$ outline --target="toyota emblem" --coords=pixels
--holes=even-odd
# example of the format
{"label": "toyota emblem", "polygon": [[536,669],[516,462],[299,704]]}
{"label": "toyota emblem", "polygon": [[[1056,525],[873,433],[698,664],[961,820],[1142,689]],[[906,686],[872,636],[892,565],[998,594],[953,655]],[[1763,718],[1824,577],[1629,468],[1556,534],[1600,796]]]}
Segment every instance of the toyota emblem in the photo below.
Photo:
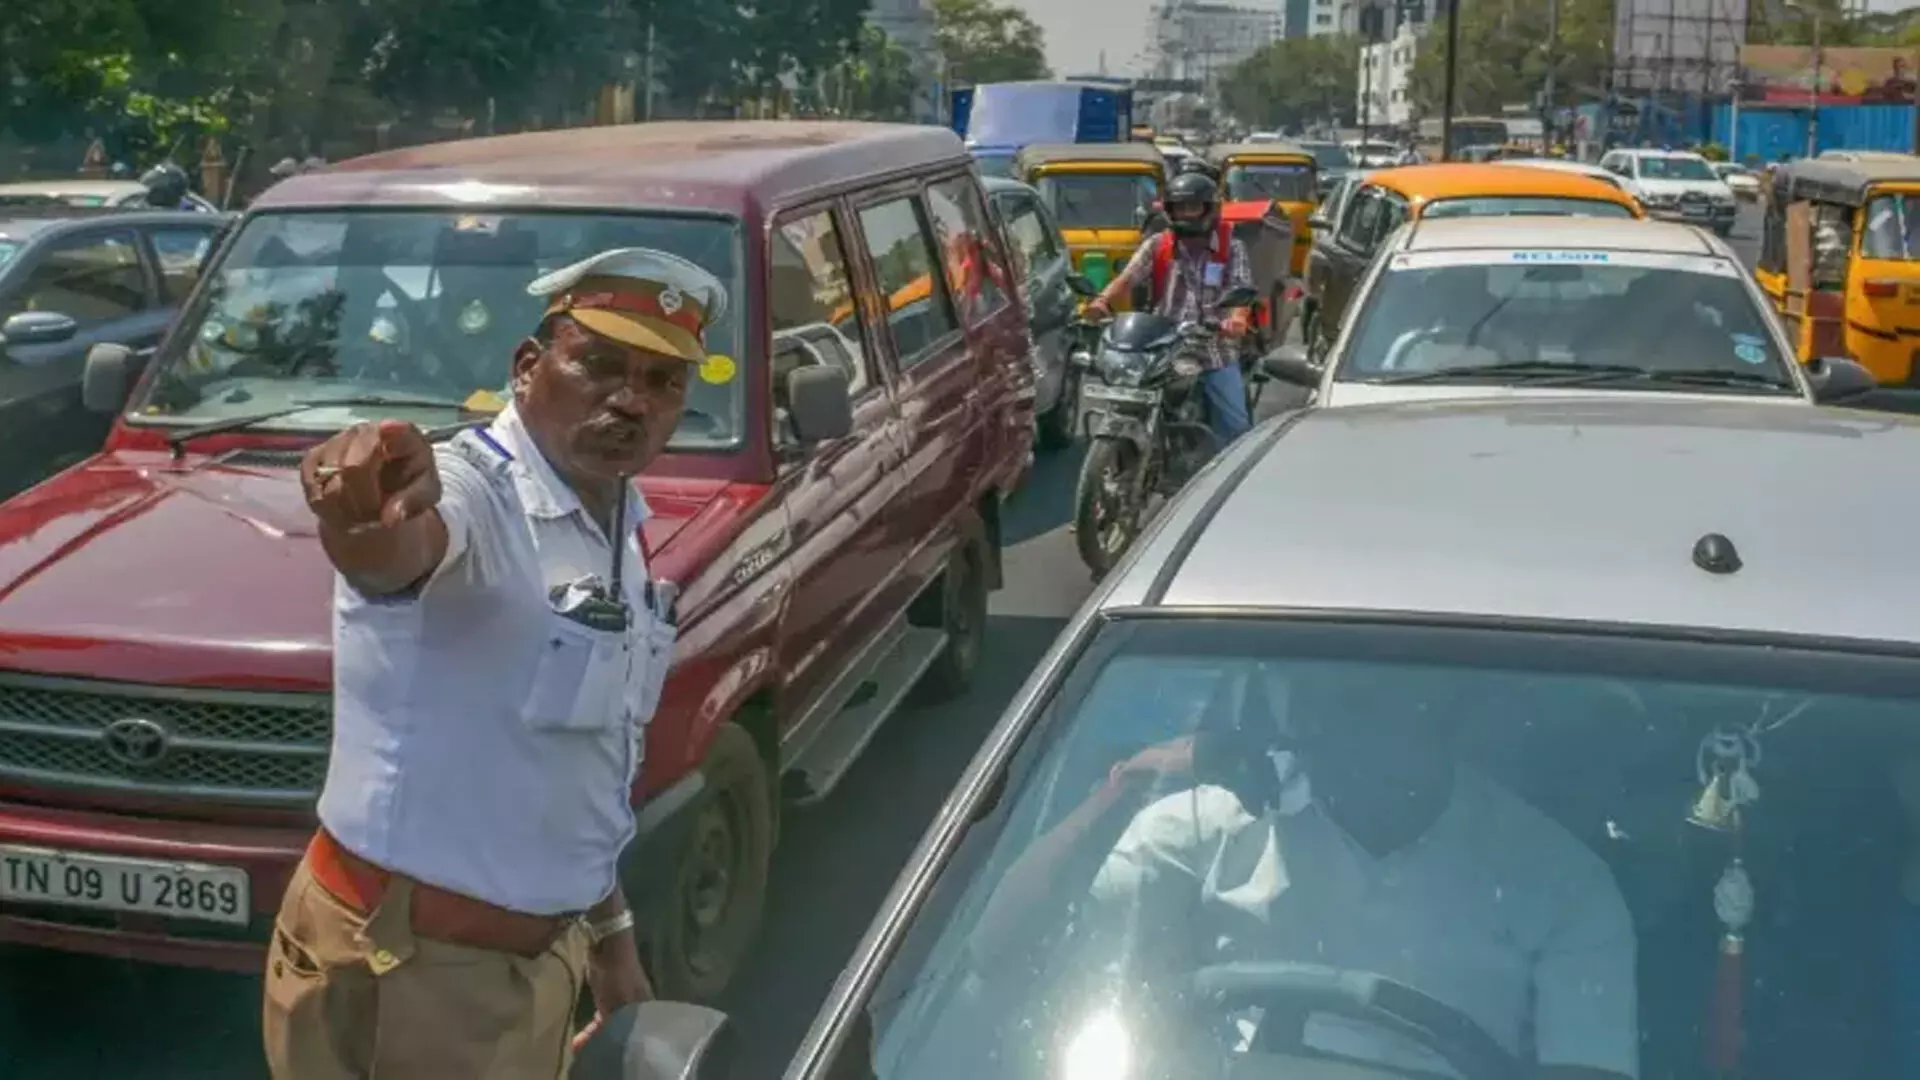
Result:
{"label": "toyota emblem", "polygon": [[169,747],[169,735],[165,728],[153,721],[142,717],[131,717],[118,720],[107,726],[102,736],[107,752],[117,761],[128,766],[140,768],[150,767],[160,762],[167,754]]}

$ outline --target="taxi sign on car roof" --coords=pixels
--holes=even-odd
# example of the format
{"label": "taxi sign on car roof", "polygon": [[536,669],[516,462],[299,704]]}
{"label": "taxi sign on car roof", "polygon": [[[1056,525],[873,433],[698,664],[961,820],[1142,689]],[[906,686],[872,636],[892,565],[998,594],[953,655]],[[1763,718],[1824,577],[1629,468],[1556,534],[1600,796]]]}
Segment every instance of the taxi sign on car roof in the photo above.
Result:
{"label": "taxi sign on car roof", "polygon": [[1658,252],[1605,250],[1597,249],[1502,249],[1475,248],[1471,249],[1448,249],[1401,253],[1393,256],[1390,267],[1394,271],[1467,266],[1490,266],[1518,264],[1579,264],[1617,266],[1648,269],[1666,269],[1725,277],[1740,277],[1741,271],[1735,264],[1719,256]]}

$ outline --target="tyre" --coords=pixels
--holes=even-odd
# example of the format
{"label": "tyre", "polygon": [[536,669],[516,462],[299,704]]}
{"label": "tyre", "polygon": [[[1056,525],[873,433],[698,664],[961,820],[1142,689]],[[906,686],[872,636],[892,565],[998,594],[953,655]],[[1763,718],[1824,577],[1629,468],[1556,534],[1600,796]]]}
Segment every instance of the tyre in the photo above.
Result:
{"label": "tyre", "polygon": [[1092,442],[1082,463],[1075,495],[1074,533],[1080,556],[1097,580],[1110,571],[1132,542],[1135,525],[1126,495],[1139,457],[1132,443],[1117,438],[1097,438]]}
{"label": "tyre", "polygon": [[960,544],[942,575],[938,591],[937,623],[946,637],[946,645],[924,673],[915,689],[922,701],[948,700],[966,693],[978,668],[984,643],[988,603],[987,541],[974,537]]}
{"label": "tyre", "polygon": [[648,970],[659,998],[711,1003],[729,986],[745,962],[763,917],[774,833],[774,813],[767,766],[749,732],[733,723],[721,725],[700,767],[707,785],[688,812],[693,818],[679,865],[672,868],[674,884],[662,910],[661,925],[649,927]]}
{"label": "tyre", "polygon": [[1043,450],[1058,450],[1071,445],[1077,433],[1078,403],[1080,378],[1077,372],[1070,368],[1063,373],[1060,395],[1053,409],[1039,418],[1038,443]]}

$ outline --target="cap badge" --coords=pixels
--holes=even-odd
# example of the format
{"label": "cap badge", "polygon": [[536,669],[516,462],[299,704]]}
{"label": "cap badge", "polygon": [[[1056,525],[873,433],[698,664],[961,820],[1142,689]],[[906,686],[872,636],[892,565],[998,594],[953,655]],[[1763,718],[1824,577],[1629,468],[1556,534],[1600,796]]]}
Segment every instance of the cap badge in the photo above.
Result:
{"label": "cap badge", "polygon": [[684,294],[675,286],[669,285],[661,291],[658,297],[658,303],[662,311],[670,316],[678,312],[684,304]]}

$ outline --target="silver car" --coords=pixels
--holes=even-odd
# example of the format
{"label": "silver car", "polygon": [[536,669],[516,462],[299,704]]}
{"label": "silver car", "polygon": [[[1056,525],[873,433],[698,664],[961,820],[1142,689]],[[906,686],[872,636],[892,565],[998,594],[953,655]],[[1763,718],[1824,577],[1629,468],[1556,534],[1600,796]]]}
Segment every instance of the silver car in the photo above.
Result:
{"label": "silver car", "polygon": [[1187,489],[1071,623],[1007,710],[912,856],[790,1066],[788,1080],[1196,1077],[1662,1077],[1717,1072],[1896,1076],[1915,1040],[1909,991],[1920,965],[1920,583],[1912,571],[1920,505],[1901,497],[1920,452],[1920,420],[1752,402],[1590,397],[1314,409],[1277,419],[1237,443]]}

